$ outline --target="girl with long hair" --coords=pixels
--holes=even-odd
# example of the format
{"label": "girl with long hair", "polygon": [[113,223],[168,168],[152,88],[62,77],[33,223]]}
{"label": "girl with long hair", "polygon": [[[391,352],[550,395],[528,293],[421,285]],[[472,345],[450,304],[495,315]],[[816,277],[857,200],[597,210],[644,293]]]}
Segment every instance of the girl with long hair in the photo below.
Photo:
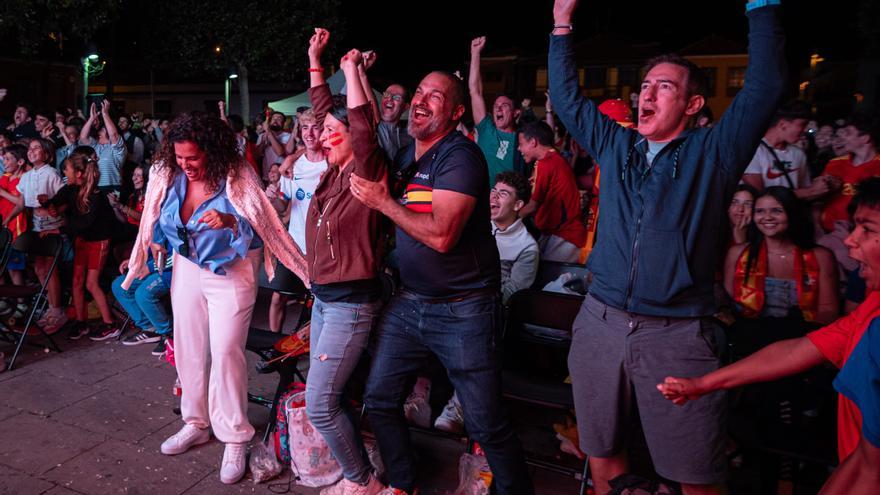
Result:
{"label": "girl with long hair", "polygon": [[782,318],[798,314],[807,322],[823,325],[832,322],[838,315],[837,268],[831,252],[815,244],[812,224],[806,208],[788,188],[775,186],[766,189],[755,198],[747,243],[733,246],[729,249],[725,263],[725,288],[736,303],[738,314],[745,318]]}
{"label": "girl with long hair", "polygon": [[75,153],[63,161],[63,171],[68,183],[54,196],[41,204],[52,211],[65,213],[66,220],[66,232],[74,241],[74,264],[72,290],[73,302],[77,320],[70,326],[69,338],[77,340],[88,333],[85,288],[91,294],[101,314],[102,322],[93,332],[91,340],[103,340],[117,336],[120,331],[111,314],[106,296],[99,283],[100,274],[106,261],[109,248],[109,240],[113,233],[116,221],[112,210],[105,196],[97,189],[100,178],[97,160],[87,154]]}

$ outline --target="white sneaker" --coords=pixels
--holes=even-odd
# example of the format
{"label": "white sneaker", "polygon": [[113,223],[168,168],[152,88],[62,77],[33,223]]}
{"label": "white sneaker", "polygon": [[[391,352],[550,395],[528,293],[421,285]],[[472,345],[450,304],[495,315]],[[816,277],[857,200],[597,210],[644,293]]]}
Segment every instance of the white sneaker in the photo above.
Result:
{"label": "white sneaker", "polygon": [[464,421],[460,403],[458,402],[457,398],[454,394],[448,403],[447,403],[442,412],[437,418],[434,423],[434,427],[439,430],[455,434],[459,434],[463,433],[464,427]]}
{"label": "white sneaker", "polygon": [[335,484],[327,487],[320,491],[320,495],[376,495],[383,491],[385,487],[378,479],[371,474],[367,485],[362,485],[344,478]]}
{"label": "white sneaker", "polygon": [[239,481],[245,474],[246,463],[247,443],[226,443],[220,471],[220,479],[223,484],[233,484]]}
{"label": "white sneaker", "polygon": [[208,428],[202,429],[192,425],[186,424],[182,429],[162,443],[160,450],[164,455],[177,455],[185,452],[192,447],[198,445],[208,442],[211,436]]}
{"label": "white sneaker", "polygon": [[46,311],[41,319],[37,321],[37,325],[41,327],[46,333],[54,333],[64,325],[68,320],[67,315],[63,309],[59,308],[51,308]]}
{"label": "white sneaker", "polygon": [[404,406],[404,412],[406,420],[411,424],[423,428],[430,428],[431,410],[426,396],[415,391],[408,396]]}

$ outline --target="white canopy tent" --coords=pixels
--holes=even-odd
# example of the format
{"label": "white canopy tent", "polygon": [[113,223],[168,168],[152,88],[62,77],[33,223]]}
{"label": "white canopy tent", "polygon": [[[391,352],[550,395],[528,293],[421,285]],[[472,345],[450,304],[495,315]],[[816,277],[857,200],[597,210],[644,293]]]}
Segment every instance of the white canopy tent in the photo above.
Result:
{"label": "white canopy tent", "polygon": [[[298,107],[311,107],[311,103],[307,91],[297,95],[268,103],[272,110],[281,112],[287,115],[294,115]],[[346,90],[345,77],[343,71],[339,70],[325,80],[328,84],[332,94],[346,94]],[[378,103],[381,99],[381,93],[373,89],[374,96]]]}

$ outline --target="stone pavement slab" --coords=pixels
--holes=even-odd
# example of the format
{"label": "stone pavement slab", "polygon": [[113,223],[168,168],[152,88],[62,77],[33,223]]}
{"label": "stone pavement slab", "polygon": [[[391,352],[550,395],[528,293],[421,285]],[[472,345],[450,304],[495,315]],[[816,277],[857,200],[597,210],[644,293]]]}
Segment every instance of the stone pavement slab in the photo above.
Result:
{"label": "stone pavement slab", "polygon": [[140,446],[116,440],[109,441],[64,463],[60,466],[46,473],[45,477],[61,486],[83,493],[97,495],[122,493],[131,494],[174,494],[181,493],[208,475],[212,471],[200,463],[190,459],[166,456]]}
{"label": "stone pavement slab", "polygon": [[[72,349],[57,356],[57,359],[44,360],[34,364],[35,369],[43,371],[65,381],[91,385],[115,375],[122,371],[132,368],[141,364],[138,351],[142,354],[145,350],[149,356],[149,349],[133,349],[129,346],[118,345],[114,340],[109,342],[91,343],[91,346],[79,349]],[[77,345],[84,345],[78,341]]]}
{"label": "stone pavement slab", "polygon": [[4,494],[27,495],[39,495],[54,487],[54,484],[31,476],[27,474],[0,465],[0,493]]}
{"label": "stone pavement slab", "polygon": [[79,401],[100,391],[97,387],[60,379],[50,374],[35,370],[30,373],[20,375],[11,380],[0,382],[0,405],[24,410],[41,415],[46,415]]}
{"label": "stone pavement slab", "polygon": [[[175,369],[167,363],[154,367],[148,362],[143,362],[138,365],[118,372],[114,375],[97,383],[96,386],[122,394],[137,400],[151,402],[158,402],[168,400],[176,400],[172,394],[172,389],[177,375]],[[146,354],[146,358],[138,358],[139,362],[154,357],[149,354],[150,348],[140,350]]]}
{"label": "stone pavement slab", "polygon": [[127,398],[121,400],[120,393],[114,390],[104,390],[94,395],[55,412],[50,416],[54,420],[117,439],[133,443],[179,419],[172,411],[175,403],[171,394],[166,393],[163,399],[156,401],[148,401],[143,399]]}
{"label": "stone pavement slab", "polygon": [[[301,486],[289,483],[290,470],[285,470],[278,478],[259,484],[254,483],[249,471],[242,481],[234,485],[225,485],[220,481],[218,472],[213,473],[185,492],[185,495],[216,494],[230,495],[237,494],[263,494],[270,495],[274,493],[288,493],[292,495],[318,495],[321,489]],[[288,485],[290,491],[286,492]]]}
{"label": "stone pavement slab", "polygon": [[22,413],[22,411],[18,409],[6,406],[0,406],[0,422],[1,422],[11,417]]}
{"label": "stone pavement slab", "polygon": [[103,435],[92,433],[82,429],[62,424],[44,417],[24,413],[4,421],[2,443],[0,447],[0,465],[4,465],[32,475],[40,475],[104,442],[106,439]]}
{"label": "stone pavement slab", "polygon": [[54,486],[56,487],[44,493],[43,495],[81,495],[80,493],[60,486]]}

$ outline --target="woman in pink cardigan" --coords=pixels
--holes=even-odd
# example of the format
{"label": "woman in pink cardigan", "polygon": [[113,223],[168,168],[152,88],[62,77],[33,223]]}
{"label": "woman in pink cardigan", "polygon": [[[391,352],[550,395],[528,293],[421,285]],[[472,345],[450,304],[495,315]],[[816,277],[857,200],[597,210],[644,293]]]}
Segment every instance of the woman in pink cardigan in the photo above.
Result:
{"label": "woman in pink cardigan", "polygon": [[[217,116],[199,112],[180,115],[172,122],[151,175],[137,239],[129,263],[129,273],[122,285],[126,289],[133,279],[148,274],[147,259],[151,255],[160,266],[166,256],[174,256],[171,289],[177,370],[182,385],[181,412],[185,424],[180,431],[166,440],[161,447],[162,454],[176,455],[210,439],[209,425],[216,437],[226,445],[220,472],[221,482],[234,484],[244,475],[246,447],[254,432],[247,418],[247,378],[244,348],[257,292],[257,273],[262,249],[268,276],[273,276],[275,257],[307,283],[305,263],[260,186],[259,180],[238,154],[234,134]],[[210,372],[208,368],[208,352],[211,356]]]}

